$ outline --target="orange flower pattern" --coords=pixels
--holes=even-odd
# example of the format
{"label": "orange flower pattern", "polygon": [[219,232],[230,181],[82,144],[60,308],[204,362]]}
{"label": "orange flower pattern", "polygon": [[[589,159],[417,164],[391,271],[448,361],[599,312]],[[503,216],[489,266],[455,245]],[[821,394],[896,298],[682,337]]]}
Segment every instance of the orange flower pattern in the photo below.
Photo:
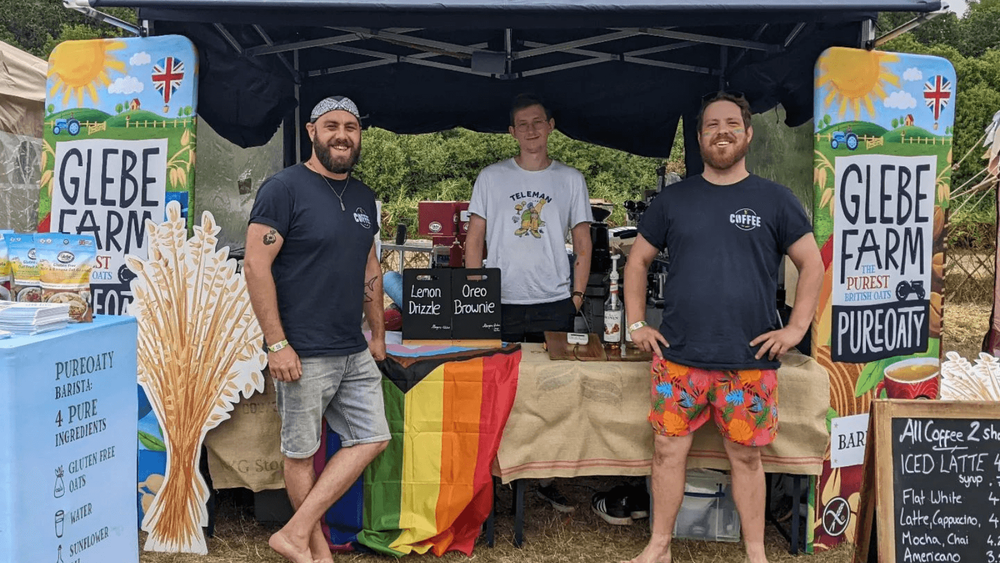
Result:
{"label": "orange flower pattern", "polygon": [[733,442],[749,446],[763,446],[772,442],[777,432],[777,378],[775,370],[707,370],[681,365],[657,358],[651,366],[651,406],[649,420],[657,434],[669,436],[684,436],[700,428],[711,416],[724,436]]}

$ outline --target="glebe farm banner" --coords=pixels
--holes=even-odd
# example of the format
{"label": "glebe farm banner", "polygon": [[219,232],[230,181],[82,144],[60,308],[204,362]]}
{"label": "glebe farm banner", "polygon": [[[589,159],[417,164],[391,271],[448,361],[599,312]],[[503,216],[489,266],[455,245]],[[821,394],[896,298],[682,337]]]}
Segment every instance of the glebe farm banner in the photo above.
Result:
{"label": "glebe farm banner", "polygon": [[167,201],[178,201],[191,227],[189,209],[193,195],[196,127],[197,57],[193,45],[183,36],[69,41],[59,44],[49,58],[46,109],[38,231],[94,235],[98,246],[97,266],[91,276],[95,314],[124,314],[131,299],[130,283],[134,276],[125,264],[124,255],[147,258],[146,220],[162,223]]}
{"label": "glebe farm banner", "polygon": [[936,399],[943,308],[944,216],[949,203],[956,82],[955,71],[947,60],[936,57],[832,47],[820,55],[815,68],[814,119],[814,231],[826,268],[813,330],[813,356],[829,371],[831,395],[827,420],[831,433],[830,453],[811,499],[810,546],[817,550],[830,549],[842,541],[857,542],[857,518],[870,403],[875,397]]}

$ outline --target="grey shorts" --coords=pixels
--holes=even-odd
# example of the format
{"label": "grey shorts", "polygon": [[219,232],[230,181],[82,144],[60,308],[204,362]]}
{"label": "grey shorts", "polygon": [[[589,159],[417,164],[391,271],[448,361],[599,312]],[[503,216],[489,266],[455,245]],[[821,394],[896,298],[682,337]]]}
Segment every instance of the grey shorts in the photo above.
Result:
{"label": "grey shorts", "polygon": [[301,358],[302,374],[299,380],[291,382],[276,381],[277,405],[282,422],[281,437],[281,452],[288,458],[309,458],[320,448],[322,434],[322,421],[324,417],[332,430],[341,437],[343,447],[390,440],[390,432],[385,415],[381,380],[382,376],[368,349],[351,355]]}

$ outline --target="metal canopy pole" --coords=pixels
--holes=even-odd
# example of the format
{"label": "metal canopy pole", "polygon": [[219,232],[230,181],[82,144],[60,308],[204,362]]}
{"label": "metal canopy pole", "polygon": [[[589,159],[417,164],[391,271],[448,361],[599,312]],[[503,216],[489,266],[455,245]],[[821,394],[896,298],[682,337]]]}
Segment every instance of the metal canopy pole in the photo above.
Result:
{"label": "metal canopy pole", "polygon": [[82,6],[65,1],[63,3],[65,8],[75,11],[100,22],[109,24],[124,30],[137,36],[143,36],[143,29],[138,26],[87,6]]}
{"label": "metal canopy pole", "polygon": [[[238,52],[251,56],[280,53],[318,47],[334,51],[369,57],[374,60],[310,70],[304,73],[280,58],[298,79],[341,73],[400,63],[419,65],[456,72],[500,79],[512,79],[541,75],[608,62],[620,62],[718,76],[723,87],[725,78],[730,74],[729,65],[738,65],[749,49],[773,53],[780,52],[802,32],[806,24],[799,22],[786,38],[783,45],[768,44],[758,41],[769,25],[760,26],[750,40],[725,38],[677,31],[672,28],[617,28],[611,32],[566,42],[551,44],[527,41],[522,44],[527,49],[518,52],[515,47],[512,28],[504,29],[503,74],[459,64],[428,60],[442,55],[463,60],[470,59],[489,44],[464,45],[406,35],[424,28],[390,28],[382,30],[359,28],[325,27],[344,34],[331,37],[275,44],[259,25],[253,25],[266,44],[244,49],[222,25],[215,24],[218,30]],[[645,56],[706,44],[721,46],[721,69],[716,69],[649,58]],[[677,40],[672,43],[620,53],[612,53],[579,48],[586,46],[612,42],[641,35]],[[514,60],[532,58],[555,53],[577,55],[586,59],[514,72]],[[349,46],[344,44],[372,39],[421,51],[411,56]],[[739,54],[729,63],[728,47],[739,48]]]}

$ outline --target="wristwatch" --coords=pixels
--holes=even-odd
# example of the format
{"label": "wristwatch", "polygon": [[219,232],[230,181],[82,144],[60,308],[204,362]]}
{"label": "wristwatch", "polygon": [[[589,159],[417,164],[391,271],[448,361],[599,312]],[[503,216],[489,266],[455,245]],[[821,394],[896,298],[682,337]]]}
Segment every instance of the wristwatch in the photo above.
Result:
{"label": "wristwatch", "polygon": [[584,292],[580,291],[573,291],[571,295],[571,298],[579,296],[583,300],[585,296]]}
{"label": "wristwatch", "polygon": [[275,353],[285,348],[289,345],[287,340],[282,340],[274,344],[266,347],[268,352]]}
{"label": "wristwatch", "polygon": [[631,334],[635,331],[643,327],[648,326],[648,323],[645,321],[637,321],[628,327],[628,333]]}

